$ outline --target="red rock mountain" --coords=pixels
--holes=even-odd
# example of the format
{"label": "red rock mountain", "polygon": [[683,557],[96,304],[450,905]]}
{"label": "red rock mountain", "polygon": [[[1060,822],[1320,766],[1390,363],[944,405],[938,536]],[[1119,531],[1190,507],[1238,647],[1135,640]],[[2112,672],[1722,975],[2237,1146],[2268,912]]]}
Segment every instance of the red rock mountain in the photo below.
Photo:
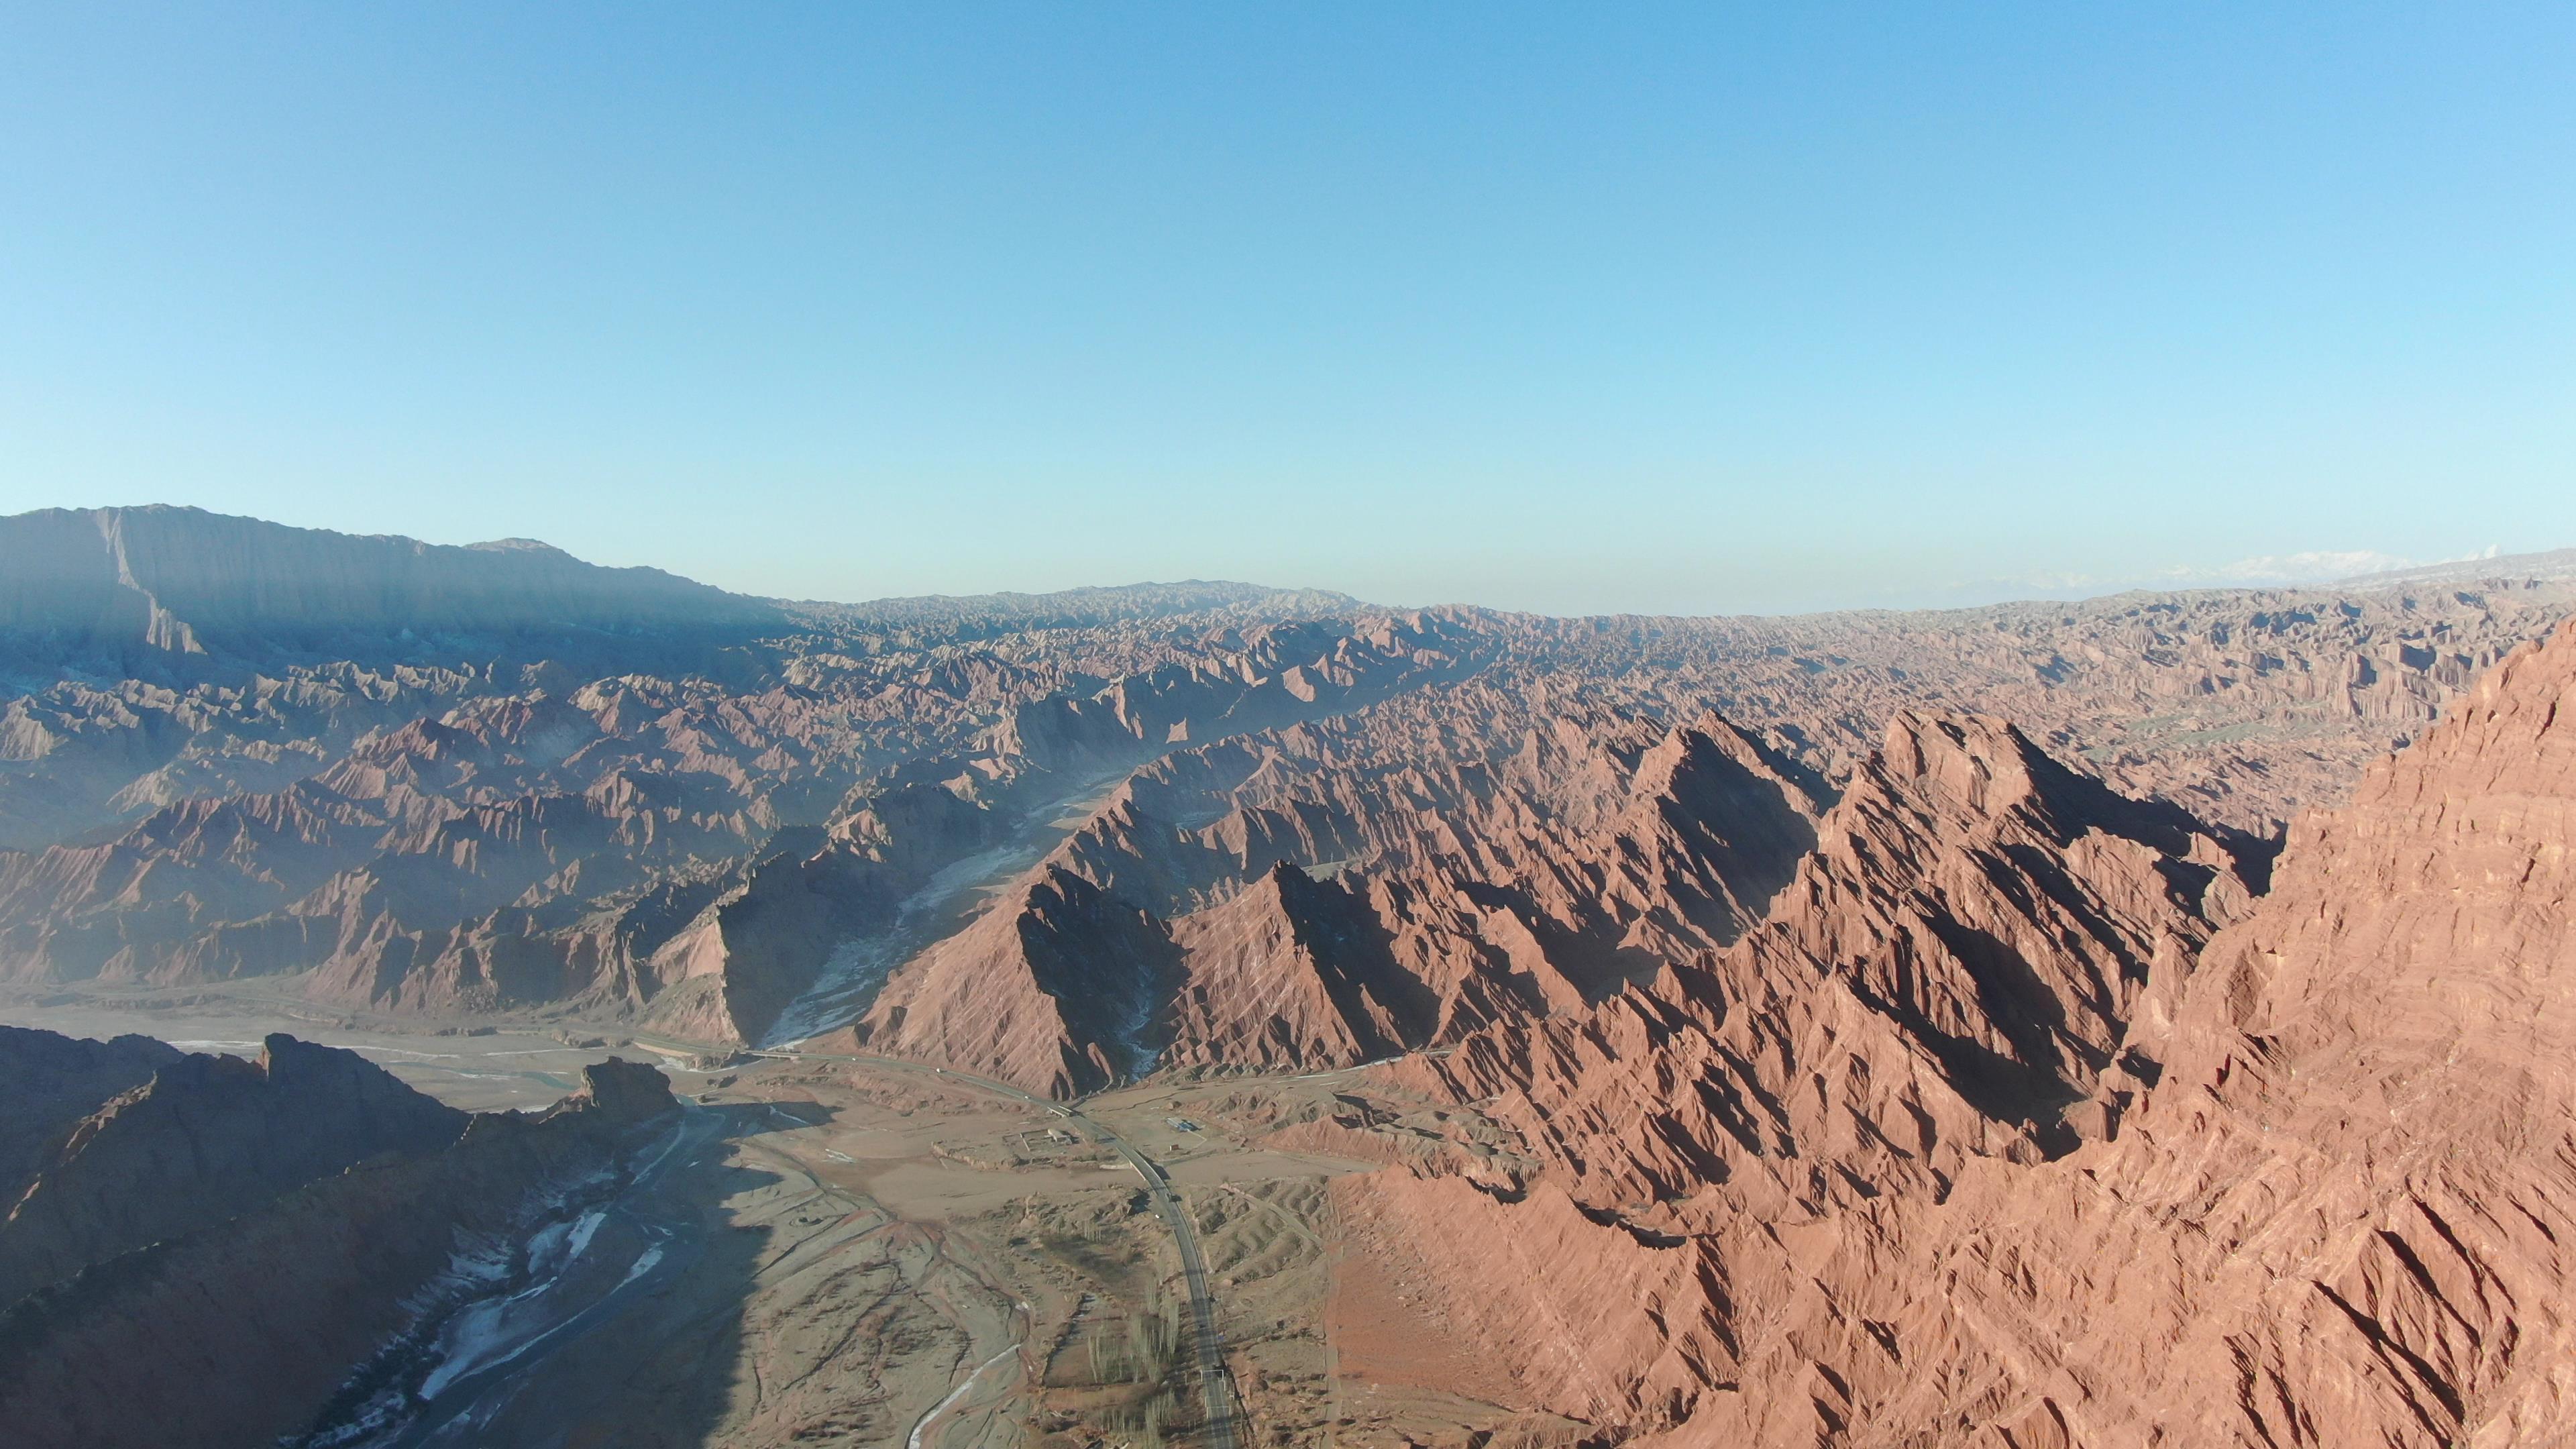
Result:
{"label": "red rock mountain", "polygon": [[1402,1069],[1462,1097],[1502,1093],[1493,1112],[1521,1130],[1523,1158],[1463,1175],[1394,1170],[1346,1184],[1342,1204],[1371,1267],[1483,1367],[1478,1390],[1683,1445],[2555,1445],[2571,1434],[2569,1244],[2576,1241],[2576,947],[2568,901],[2576,880],[2576,627],[2510,658],[2420,743],[2373,769],[2346,810],[2302,818],[2251,909],[2242,893],[2262,872],[2239,846],[2057,770],[2000,724],[1900,718],[1771,922],[1701,972],[1610,1002],[1582,1021],[1496,1027],[1447,1059]]}
{"label": "red rock mountain", "polygon": [[[1335,1317],[1383,1329],[1334,1341],[1346,1369],[1580,1420],[1603,1442],[1774,1446],[2546,1445],[2567,1442],[2576,1168],[2575,982],[2576,633],[2533,646],[2576,602],[2569,559],[2498,560],[2336,586],[1785,619],[1551,619],[1205,583],[835,607],[745,600],[649,571],[600,570],[534,545],[442,550],[161,509],[0,519],[0,988],[15,994],[256,989],[376,1012],[620,1020],[699,1042],[832,1041],[971,1069],[1065,1097],[1135,1077],[1381,1064],[1281,1142],[1403,1164],[1336,1182]],[[0,1030],[0,1416],[14,1442],[264,1443],[411,1391],[392,1355],[417,1349],[465,1238],[529,1242],[611,1185],[672,1104],[657,1074],[612,1063],[555,1114],[458,1119],[358,1064],[287,1043],[258,1065]],[[1387,1133],[1366,1092],[1431,1099],[1456,1134]]]}
{"label": "red rock mountain", "polygon": [[1740,934],[1812,843],[1821,789],[1757,740],[1713,717],[1670,730],[1642,721],[1555,726],[1471,741],[1390,728],[1422,712],[1383,712],[1176,755],[1135,777],[1024,882],[892,981],[854,1035],[869,1050],[928,1056],[1059,1092],[1084,1091],[1152,1065],[1198,1070],[1343,1066],[1462,1036],[1487,1022],[1575,1010]]}
{"label": "red rock mountain", "polygon": [[1199,1072],[1343,1062],[1462,1040],[1489,1022],[1577,1013],[1668,969],[1698,970],[1758,920],[1899,712],[1997,714],[2129,795],[2173,799],[2211,822],[2267,836],[2302,803],[2339,803],[2370,756],[2419,732],[2474,676],[2576,602],[2564,559],[2501,560],[2329,589],[2195,592],[1939,612],[1768,619],[1540,618],[1464,608],[1388,612],[1335,596],[1207,583],[825,607],[743,599],[648,571],[597,569],[535,546],[453,549],[149,508],[0,519],[0,765],[0,990],[188,988],[246,978],[348,1009],[420,1014],[612,1017],[699,1041],[770,1042],[853,1025],[884,1049],[953,1059],[1068,1092],[1151,1066]]}

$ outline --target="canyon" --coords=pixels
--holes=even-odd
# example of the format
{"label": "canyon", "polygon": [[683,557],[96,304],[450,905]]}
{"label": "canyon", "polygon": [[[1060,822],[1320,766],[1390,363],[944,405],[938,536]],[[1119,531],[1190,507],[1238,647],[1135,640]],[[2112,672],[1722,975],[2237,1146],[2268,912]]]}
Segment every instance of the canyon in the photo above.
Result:
{"label": "canyon", "polygon": [[[2547,1444],[2560,1438],[2576,1118],[2564,1075],[2568,828],[2576,822],[2576,553],[2491,559],[2317,588],[2160,593],[1907,614],[1561,619],[1211,583],[850,605],[750,599],[517,541],[459,549],[146,508],[0,518],[0,774],[0,1020],[0,1088],[26,1107],[0,1129],[0,1394],[42,1443],[142,1443],[173,1401],[156,1365],[214,1374],[193,1443],[551,1443],[593,1421],[629,1442],[1815,1444]],[[615,1343],[663,1365],[643,1388]]]}

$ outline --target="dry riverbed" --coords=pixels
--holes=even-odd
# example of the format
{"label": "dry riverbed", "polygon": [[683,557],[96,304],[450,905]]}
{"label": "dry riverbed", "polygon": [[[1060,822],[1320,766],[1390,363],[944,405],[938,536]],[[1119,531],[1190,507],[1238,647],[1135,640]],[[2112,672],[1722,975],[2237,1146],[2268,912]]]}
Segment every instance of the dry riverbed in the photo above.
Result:
{"label": "dry riverbed", "polygon": [[[614,1053],[663,1066],[692,1109],[666,1163],[640,1180],[594,1237],[619,1271],[567,1272],[552,1310],[519,1314],[518,1337],[477,1345],[481,1370],[444,1376],[442,1399],[395,1431],[350,1445],[639,1446],[905,1445],[909,1449],[1198,1443],[1203,1435],[1176,1250],[1133,1168],[1044,1109],[919,1072],[843,1061],[718,1058],[634,1041],[607,1027],[363,1019],[248,990],[26,995],[0,1001],[0,1021],[92,1037],[142,1031],[194,1050],[250,1054],[274,1031],[362,1052],[425,1092],[469,1110],[539,1109],[571,1089],[581,1066]],[[1197,1225],[1251,1446],[1463,1442],[1463,1428],[1512,1419],[1493,1405],[1436,1402],[1341,1358],[1326,1305],[1340,1261],[1327,1181],[1378,1162],[1319,1153],[1282,1127],[1335,1112],[1352,1075],[1136,1086],[1089,1099],[1084,1111],[1165,1166]]]}

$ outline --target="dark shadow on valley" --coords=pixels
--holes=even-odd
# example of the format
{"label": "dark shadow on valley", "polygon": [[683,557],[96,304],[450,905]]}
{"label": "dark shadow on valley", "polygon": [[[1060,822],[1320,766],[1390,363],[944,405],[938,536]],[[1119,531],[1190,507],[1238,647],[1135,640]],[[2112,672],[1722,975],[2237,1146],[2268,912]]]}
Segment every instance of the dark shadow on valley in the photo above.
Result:
{"label": "dark shadow on valley", "polygon": [[818,1102],[691,1104],[692,1114],[712,1114],[723,1125],[685,1161],[676,1161],[625,1194],[601,1235],[622,1231],[628,1248],[657,1247],[662,1255],[650,1270],[604,1294],[572,1328],[502,1369],[487,1383],[462,1383],[474,1403],[499,1403],[482,1424],[468,1430],[471,1404],[443,1408],[453,1425],[446,1433],[403,1442],[472,1444],[497,1449],[692,1449],[719,1444],[737,1383],[748,1376],[745,1314],[762,1268],[782,1250],[771,1227],[731,1225],[724,1205],[734,1198],[794,1183],[772,1168],[727,1159],[725,1144],[827,1123],[837,1111]]}

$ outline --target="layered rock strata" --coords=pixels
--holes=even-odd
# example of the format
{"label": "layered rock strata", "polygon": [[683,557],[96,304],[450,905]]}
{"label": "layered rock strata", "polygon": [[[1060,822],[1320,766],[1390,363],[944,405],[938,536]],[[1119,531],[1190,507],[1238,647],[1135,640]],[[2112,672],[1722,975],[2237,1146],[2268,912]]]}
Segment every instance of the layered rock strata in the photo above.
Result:
{"label": "layered rock strata", "polygon": [[[1578,1027],[1496,1033],[1434,1068],[1456,1092],[1499,1092],[1536,1169],[1492,1181],[1388,1172],[1345,1188],[1343,1206],[1369,1259],[1537,1404],[1678,1444],[2549,1445],[2570,1433],[2568,1243],[2576,1226],[2576,1090],[2563,1067],[2576,1026],[2568,841],[2576,812],[2576,630],[2512,657],[2419,744],[2373,770],[2348,809],[2301,820],[2258,903],[2195,951],[2194,926],[2240,910],[2221,873],[2176,875],[2201,850],[2164,836],[2153,860],[2106,840],[2088,865],[2066,841],[2033,887],[2065,865],[2086,915],[2129,923],[2082,952],[2146,967],[2126,992],[2036,937],[1982,927],[2015,970],[2016,1011],[1989,993],[1973,1012],[1941,957],[1846,897],[1807,923],[1790,907],[1706,978],[1727,1004],[1636,994]],[[1880,899],[1956,899],[1963,876],[1880,835],[1863,851]],[[1822,856],[1791,895],[1824,904],[1842,890]],[[1998,897],[2071,905],[1988,866]],[[2155,876],[2196,909],[2143,917]],[[2150,867],[2116,891],[2092,886],[2119,857]],[[1903,775],[1906,753],[1892,740],[1878,769]]]}
{"label": "layered rock strata", "polygon": [[1002,893],[977,921],[898,973],[851,1038],[865,1049],[935,1058],[1058,1093],[1089,1090],[1150,1065],[1196,1071],[1344,1066],[1459,1037],[1489,1022],[1574,1011],[1740,935],[1811,845],[1823,788],[1758,741],[1713,716],[1671,729],[1640,721],[1494,732],[1477,741],[1394,729],[1421,717],[1409,704],[1176,755],[1137,775],[1025,880]]}

